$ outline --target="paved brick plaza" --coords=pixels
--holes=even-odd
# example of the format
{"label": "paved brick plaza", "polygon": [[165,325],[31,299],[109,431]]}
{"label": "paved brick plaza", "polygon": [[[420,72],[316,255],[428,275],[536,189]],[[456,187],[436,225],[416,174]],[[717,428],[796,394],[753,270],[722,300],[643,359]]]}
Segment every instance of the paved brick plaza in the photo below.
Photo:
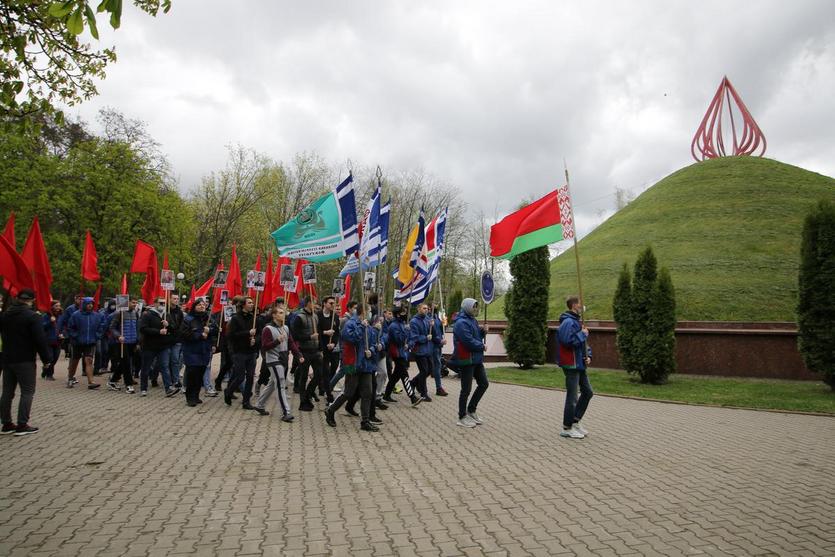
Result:
{"label": "paved brick plaza", "polygon": [[593,433],[583,441],[558,438],[562,393],[493,383],[479,411],[488,423],[470,431],[455,426],[458,381],[448,380],[449,397],[412,409],[403,403],[381,413],[382,433],[359,432],[357,420],[339,413],[337,430],[326,427],[321,411],[299,416],[294,424],[225,406],[221,398],[211,399],[196,409],[186,407],[182,395],[166,400],[156,388],[148,398],[104,391],[68,390],[61,381],[38,383],[32,422],[43,429],[35,436],[0,438],[0,555],[483,555],[630,554],[835,555],[835,418],[671,405],[596,396],[585,424]]}

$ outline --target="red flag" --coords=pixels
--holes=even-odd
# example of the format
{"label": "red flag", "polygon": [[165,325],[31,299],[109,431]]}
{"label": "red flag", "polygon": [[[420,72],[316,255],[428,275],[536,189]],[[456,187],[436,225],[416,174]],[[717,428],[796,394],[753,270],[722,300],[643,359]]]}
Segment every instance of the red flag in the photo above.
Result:
{"label": "red flag", "polygon": [[36,307],[43,312],[49,311],[52,299],[50,288],[53,281],[51,270],[40,229],[37,215],[32,222],[22,253],[22,258],[28,267],[34,274],[34,288],[36,295]]}
{"label": "red flag", "polygon": [[159,288],[159,272],[157,258],[155,249],[151,245],[137,239],[133,260],[131,265],[130,272],[146,273],[146,277],[141,288],[141,293],[143,298],[147,304],[153,304]]}
{"label": "red flag", "polygon": [[296,279],[296,292],[291,292],[287,293],[286,306],[292,310],[296,308],[300,305],[302,298],[316,297],[316,291],[314,285],[303,285],[302,267],[309,262],[303,258],[296,261],[295,275]]}
{"label": "red flag", "polygon": [[208,294],[214,283],[214,274],[212,274],[206,282],[205,282],[197,289],[192,285],[191,295],[188,301],[187,307],[191,307],[191,306],[196,298],[201,297],[206,298]]}
{"label": "red flag", "polygon": [[97,255],[96,250],[90,231],[87,229],[84,248],[81,263],[81,278],[90,281],[99,281],[101,278],[97,268]]}
{"label": "red flag", "polygon": [[[4,230],[3,235],[16,252],[15,222],[15,213],[12,211],[9,216]],[[11,291],[11,283],[5,279],[3,281],[3,288],[8,291]]]}
{"label": "red flag", "polygon": [[123,275],[121,283],[121,294],[123,295],[127,295],[128,293],[128,283],[127,274],[123,272]]}
{"label": "red flag", "polygon": [[[261,271],[261,253],[259,252],[256,263],[253,270]],[[257,291],[253,288],[249,288],[247,295],[255,300]],[[261,303],[260,294],[259,297],[259,304]]]}
{"label": "red flag", "polygon": [[350,275],[346,275],[344,283],[344,292],[343,296],[340,300],[340,317],[347,312],[347,305],[350,299],[351,293],[351,286],[352,276]]}
{"label": "red flag", "polygon": [[272,251],[270,251],[267,262],[265,280],[264,290],[261,295],[261,309],[264,309],[274,301],[273,292],[273,260]]}
{"label": "red flag", "polygon": [[15,223],[15,213],[12,211],[7,221],[3,234],[2,234],[12,246],[16,250]]}
{"label": "red flag", "polygon": [[227,281],[227,289],[229,292],[229,297],[230,301],[234,297],[243,293],[243,286],[241,278],[241,272],[236,251],[236,246],[233,244],[231,260]]}
{"label": "red flag", "polygon": [[102,289],[102,283],[100,282],[97,287],[94,296],[93,306],[93,310],[96,311],[99,309]]}
{"label": "red flag", "polygon": [[8,240],[4,234],[0,238],[0,273],[9,284],[10,289],[13,294],[18,290],[25,288],[29,288],[34,289],[34,284],[31,273],[27,265],[23,259],[16,251],[14,247]]}

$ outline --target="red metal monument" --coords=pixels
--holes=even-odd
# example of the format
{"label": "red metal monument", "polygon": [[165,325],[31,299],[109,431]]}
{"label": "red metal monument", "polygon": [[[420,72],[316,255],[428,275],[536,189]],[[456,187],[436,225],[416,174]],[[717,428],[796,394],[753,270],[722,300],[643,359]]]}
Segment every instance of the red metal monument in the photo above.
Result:
{"label": "red metal monument", "polygon": [[[691,153],[696,161],[726,156],[730,155],[734,156],[751,155],[762,156],[766,149],[766,140],[764,135],[739,95],[725,75],[720,84],[696,133],[691,144]],[[723,122],[726,116],[729,120],[733,145],[732,153],[727,153],[725,147],[725,138],[723,134]],[[741,132],[737,134],[737,123],[734,115],[741,120]]]}

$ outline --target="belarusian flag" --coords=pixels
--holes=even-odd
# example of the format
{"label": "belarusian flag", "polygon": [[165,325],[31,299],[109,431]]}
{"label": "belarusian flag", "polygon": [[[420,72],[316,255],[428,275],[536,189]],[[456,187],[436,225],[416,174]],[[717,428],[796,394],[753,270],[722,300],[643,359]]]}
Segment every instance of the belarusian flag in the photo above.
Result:
{"label": "belarusian flag", "polygon": [[568,186],[566,185],[510,215],[491,227],[490,244],[492,257],[510,259],[519,254],[538,247],[574,237],[574,231]]}

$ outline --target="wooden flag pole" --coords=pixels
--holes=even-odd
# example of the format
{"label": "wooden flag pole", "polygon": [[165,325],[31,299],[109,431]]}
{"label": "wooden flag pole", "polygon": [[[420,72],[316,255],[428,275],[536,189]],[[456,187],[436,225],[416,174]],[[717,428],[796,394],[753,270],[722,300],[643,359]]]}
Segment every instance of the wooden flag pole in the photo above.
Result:
{"label": "wooden flag pole", "polygon": [[[576,222],[574,218],[573,207],[573,203],[569,202],[571,221],[573,229],[573,239],[576,265],[578,288],[578,293],[581,309],[581,324],[584,320],[584,316],[585,310],[581,279],[580,261],[578,247]],[[570,187],[569,174],[567,169],[567,165],[564,158],[564,164],[566,183],[569,195],[569,199],[571,202],[571,191]]]}
{"label": "wooden flag pole", "polygon": [[255,328],[256,324],[256,320],[258,313],[258,304],[260,291],[256,289],[256,295],[254,303],[253,314],[253,328]]}

